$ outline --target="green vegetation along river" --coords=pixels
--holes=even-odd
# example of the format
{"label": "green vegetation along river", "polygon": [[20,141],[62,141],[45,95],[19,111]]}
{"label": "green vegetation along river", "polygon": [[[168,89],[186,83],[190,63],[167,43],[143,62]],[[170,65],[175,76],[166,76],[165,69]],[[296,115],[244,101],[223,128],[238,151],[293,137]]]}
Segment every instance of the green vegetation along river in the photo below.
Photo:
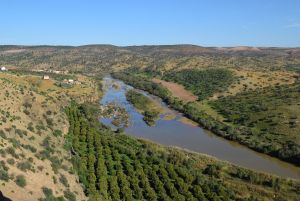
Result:
{"label": "green vegetation along river", "polygon": [[[129,116],[129,125],[125,129],[126,133],[135,137],[148,139],[161,144],[178,147],[196,152],[207,154],[234,164],[248,168],[289,178],[300,179],[300,168],[272,157],[262,154],[256,152],[236,143],[228,141],[214,135],[200,127],[184,123],[181,120],[183,115],[168,108],[167,105],[157,98],[144,92],[141,92],[145,95],[156,101],[167,111],[161,115],[154,126],[150,126],[145,123],[143,119],[143,115],[138,112],[126,99],[126,92],[133,88],[130,86],[125,84],[121,81],[105,76],[103,84],[105,89],[105,93],[100,103],[103,106],[114,103],[123,108],[125,108]],[[115,127],[112,125],[113,117],[109,118],[102,118],[101,122],[112,127]],[[166,118],[171,113],[176,115],[171,119]]]}

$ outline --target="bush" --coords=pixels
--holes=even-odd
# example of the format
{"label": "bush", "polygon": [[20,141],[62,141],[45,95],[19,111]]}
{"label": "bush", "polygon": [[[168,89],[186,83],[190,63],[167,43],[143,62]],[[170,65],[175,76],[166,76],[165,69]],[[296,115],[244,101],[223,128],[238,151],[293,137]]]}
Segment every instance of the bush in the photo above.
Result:
{"label": "bush", "polygon": [[65,176],[61,174],[59,180],[65,187],[69,187],[68,181],[66,177]]}
{"label": "bush", "polygon": [[28,161],[21,161],[23,162],[19,162],[17,165],[17,169],[18,168],[23,171],[26,172],[26,171],[31,169],[32,167],[31,163]]}
{"label": "bush", "polygon": [[11,165],[14,165],[15,164],[15,160],[13,158],[9,158],[8,160],[7,158],[7,163]]}
{"label": "bush", "polygon": [[32,104],[28,102],[26,102],[22,105],[27,109],[28,108],[32,108]]}
{"label": "bush", "polygon": [[53,194],[53,193],[52,189],[46,188],[48,187],[43,187],[42,190],[45,196],[48,197],[52,196]]}
{"label": "bush", "polygon": [[39,199],[39,201],[64,201],[66,200],[62,197],[55,197],[54,198],[52,189],[46,188],[48,187],[43,187],[42,189],[44,194],[46,198],[42,199]]}
{"label": "bush", "polygon": [[34,123],[30,122],[27,127],[28,130],[32,132],[34,132],[34,129],[33,124]]}
{"label": "bush", "polygon": [[3,169],[0,169],[0,180],[7,181],[9,180],[9,176],[7,171]]}
{"label": "bush", "polygon": [[54,130],[53,134],[55,137],[62,136],[62,131],[60,130]]}
{"label": "bush", "polygon": [[17,158],[18,160],[19,156],[15,151],[15,148],[13,147],[8,147],[7,149],[6,147],[6,152],[11,155],[15,158]]}
{"label": "bush", "polygon": [[15,181],[17,185],[21,187],[25,187],[26,185],[26,180],[24,176],[23,175],[19,175],[17,176]]}
{"label": "bush", "polygon": [[53,125],[53,119],[49,118],[46,118],[46,122],[49,127],[52,127]]}
{"label": "bush", "polygon": [[30,113],[27,109],[24,109],[23,112],[27,115],[31,114]]}
{"label": "bush", "polygon": [[68,189],[67,191],[64,191],[64,196],[67,200],[72,201],[76,201],[76,196],[72,191],[71,193]]}
{"label": "bush", "polygon": [[7,139],[7,137],[4,131],[2,130],[0,130],[0,137],[4,138],[2,139]]}

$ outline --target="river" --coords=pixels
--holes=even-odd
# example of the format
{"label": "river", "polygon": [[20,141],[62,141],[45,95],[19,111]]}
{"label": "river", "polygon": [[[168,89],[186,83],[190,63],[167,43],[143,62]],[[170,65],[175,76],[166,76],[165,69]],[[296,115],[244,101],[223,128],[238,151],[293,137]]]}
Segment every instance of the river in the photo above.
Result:
{"label": "river", "polygon": [[[113,79],[108,76],[103,79],[103,84],[105,91],[100,103],[102,105],[106,105],[113,102],[126,109],[126,110],[129,115],[129,125],[124,131],[129,135],[150,140],[164,145],[177,147],[209,155],[221,160],[227,161],[234,164],[247,168],[263,172],[274,174],[282,177],[296,179],[300,179],[300,168],[264,154],[261,154],[237,143],[229,141],[217,136],[206,130],[194,125],[180,121],[184,118],[182,114],[171,109],[158,98],[151,95],[146,92],[142,93],[154,100],[165,109],[164,113],[156,123],[155,126],[149,126],[143,121],[143,117],[126,99],[125,92],[133,87],[125,84],[121,81]],[[103,118],[99,121],[109,126],[115,128],[111,123],[113,119]],[[166,116],[170,116],[170,113],[175,118],[166,118]]]}

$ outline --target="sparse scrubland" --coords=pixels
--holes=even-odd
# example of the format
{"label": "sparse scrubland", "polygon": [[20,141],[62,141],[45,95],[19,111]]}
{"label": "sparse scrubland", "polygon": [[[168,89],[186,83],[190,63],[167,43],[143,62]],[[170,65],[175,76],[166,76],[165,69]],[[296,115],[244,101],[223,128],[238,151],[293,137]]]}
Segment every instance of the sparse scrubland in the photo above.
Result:
{"label": "sparse scrubland", "polygon": [[300,60],[299,48],[253,48],[249,47],[241,48],[217,48],[213,47],[209,48],[205,47],[190,45],[134,46],[120,47],[109,45],[88,45],[79,47],[65,46],[0,46],[0,64],[29,70],[36,69],[46,69],[55,68],[59,70],[67,70],[87,73],[108,71],[124,69],[131,67],[147,68],[151,70],[159,73],[172,70],[189,69],[199,69],[215,67],[219,67],[239,69],[250,69],[256,71],[283,70],[288,68],[297,70],[299,68]]}
{"label": "sparse scrubland", "polygon": [[31,201],[45,198],[44,188],[50,189],[52,194],[48,197],[64,197],[64,192],[75,194],[78,200],[87,199],[75,173],[71,162],[69,153],[64,148],[64,137],[68,130],[68,120],[62,108],[68,105],[72,100],[82,102],[99,98],[100,92],[97,88],[96,82],[87,77],[79,76],[83,84],[74,86],[68,89],[64,89],[56,86],[54,80],[44,80],[40,77],[34,76],[29,74],[25,75],[19,72],[18,75],[9,73],[0,73],[1,92],[0,97],[0,159],[1,163],[0,168],[0,178],[1,192],[6,196],[13,200]]}

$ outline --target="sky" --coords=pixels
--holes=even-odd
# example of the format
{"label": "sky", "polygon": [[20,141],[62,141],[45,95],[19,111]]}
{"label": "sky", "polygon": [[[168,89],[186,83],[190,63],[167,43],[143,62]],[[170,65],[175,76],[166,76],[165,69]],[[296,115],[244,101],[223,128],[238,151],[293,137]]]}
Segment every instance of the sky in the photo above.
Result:
{"label": "sky", "polygon": [[137,45],[184,44],[191,44],[203,46],[216,46],[220,47],[235,46],[245,46],[300,47],[300,0],[0,0],[0,45],[12,44],[23,45],[71,45],[75,46],[89,44],[111,44],[120,46]]}

